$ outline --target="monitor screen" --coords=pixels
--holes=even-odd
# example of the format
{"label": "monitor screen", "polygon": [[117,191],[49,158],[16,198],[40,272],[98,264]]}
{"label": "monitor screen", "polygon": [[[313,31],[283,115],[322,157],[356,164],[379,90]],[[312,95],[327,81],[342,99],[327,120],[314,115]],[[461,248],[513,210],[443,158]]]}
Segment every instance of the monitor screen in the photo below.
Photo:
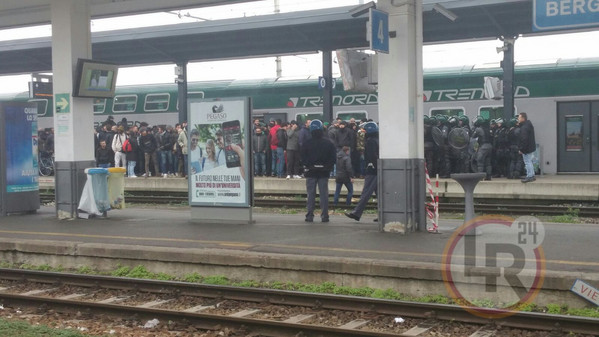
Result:
{"label": "monitor screen", "polygon": [[78,61],[75,86],[73,96],[80,97],[103,98],[113,98],[115,91],[116,81],[118,70],[118,66],[115,64],[93,60],[79,59]]}

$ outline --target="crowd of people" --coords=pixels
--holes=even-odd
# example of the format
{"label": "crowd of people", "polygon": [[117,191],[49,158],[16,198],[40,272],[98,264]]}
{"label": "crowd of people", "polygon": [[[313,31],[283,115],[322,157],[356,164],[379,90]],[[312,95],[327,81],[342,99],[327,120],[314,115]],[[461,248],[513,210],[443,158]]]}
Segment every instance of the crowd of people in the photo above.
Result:
{"label": "crowd of people", "polygon": [[429,175],[434,176],[438,174],[442,178],[449,178],[452,173],[482,172],[486,174],[485,180],[490,180],[494,177],[505,177],[509,179],[521,179],[525,183],[535,180],[532,156],[536,149],[533,124],[528,119],[527,114],[523,112],[510,120],[506,121],[500,118],[492,120],[479,116],[474,120],[471,128],[468,116],[451,116],[439,115],[431,117],[425,116],[424,125],[424,140],[425,160]]}
{"label": "crowd of people", "polygon": [[[288,122],[272,119],[266,124],[255,118],[251,130],[251,152],[254,158],[253,175],[293,179],[306,178],[307,199],[306,222],[313,222],[317,187],[321,195],[328,195],[328,179],[335,177],[336,187],[333,202],[337,205],[342,187],[347,187],[346,206],[350,206],[353,194],[353,179],[359,177],[365,180],[360,200],[352,211],[344,214],[350,218],[359,221],[367,201],[377,190],[377,163],[379,156],[378,125],[370,120],[354,121],[335,120],[330,125],[319,120],[308,120],[304,123]],[[524,112],[517,117],[506,122],[501,119],[491,120],[478,116],[471,127],[467,116],[424,116],[424,140],[425,160],[429,174],[448,178],[451,173],[484,172],[488,181],[493,177],[521,178],[523,182],[535,181],[532,155],[536,148],[533,126]],[[199,133],[195,129],[188,135],[186,122],[173,126],[150,126],[144,123],[126,128],[126,119],[116,124],[109,118],[96,133],[96,158],[98,167],[127,166],[127,176],[133,178],[138,176],[187,177],[188,162],[201,158],[203,162],[189,163],[193,174],[224,161],[224,146],[222,131],[217,132],[215,140],[209,140],[203,150],[199,145]],[[328,198],[320,198],[321,222],[328,222]]]}

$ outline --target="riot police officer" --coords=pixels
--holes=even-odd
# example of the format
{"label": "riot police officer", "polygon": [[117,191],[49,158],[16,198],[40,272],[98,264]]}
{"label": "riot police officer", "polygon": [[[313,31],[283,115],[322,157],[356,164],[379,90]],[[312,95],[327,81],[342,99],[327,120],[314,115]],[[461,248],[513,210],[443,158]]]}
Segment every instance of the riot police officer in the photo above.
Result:
{"label": "riot police officer", "polygon": [[489,120],[480,116],[478,116],[474,123],[475,128],[474,132],[474,136],[477,137],[479,146],[476,155],[477,168],[477,172],[481,173],[482,172],[486,173],[486,177],[485,180],[491,180],[492,173],[491,158],[493,148],[491,135],[490,130]]}
{"label": "riot police officer", "polygon": [[438,173],[436,165],[434,163],[434,159],[436,151],[436,145],[433,139],[432,132],[432,128],[436,121],[434,118],[430,118],[426,115],[424,115],[424,156],[427,169],[430,176],[434,176]]}
{"label": "riot police officer", "polygon": [[[437,162],[439,174],[441,178],[449,178],[451,172],[450,151],[450,147],[447,141],[447,137],[449,133],[448,118],[444,115],[435,115],[436,122],[436,126],[437,130],[433,129],[433,137],[438,147],[438,160]],[[434,136],[436,132],[437,136]]]}

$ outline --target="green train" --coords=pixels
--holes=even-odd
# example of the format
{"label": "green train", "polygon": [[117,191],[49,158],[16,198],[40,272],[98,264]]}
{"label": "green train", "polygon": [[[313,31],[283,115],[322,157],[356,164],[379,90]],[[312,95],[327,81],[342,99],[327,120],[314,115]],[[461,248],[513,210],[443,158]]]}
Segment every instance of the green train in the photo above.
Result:
{"label": "green train", "polygon": [[[536,129],[537,141],[541,147],[542,171],[548,173],[571,172],[599,172],[599,58],[585,59],[559,60],[555,62],[529,65],[517,65],[515,73],[515,112],[527,112]],[[252,80],[235,80],[188,83],[188,98],[252,97],[253,108],[252,113],[256,118],[273,117],[289,121],[322,118],[322,93],[318,86],[317,78],[299,80],[272,79]],[[453,68],[424,70],[424,114],[466,115],[472,119],[479,114],[493,119],[502,116],[502,101],[484,99],[484,76],[501,77],[501,69],[470,66]],[[117,122],[125,116],[131,125],[145,121],[151,125],[164,124],[174,125],[178,120],[178,103],[177,86],[172,84],[117,87],[114,99],[94,99],[93,109],[95,123],[100,124],[111,115]],[[334,116],[347,120],[351,118],[368,118],[378,120],[378,93],[347,92],[342,89],[341,81],[337,80],[338,84],[333,93]],[[39,105],[39,127],[52,127],[52,100],[34,99]],[[28,92],[0,95],[0,99],[30,100]]]}

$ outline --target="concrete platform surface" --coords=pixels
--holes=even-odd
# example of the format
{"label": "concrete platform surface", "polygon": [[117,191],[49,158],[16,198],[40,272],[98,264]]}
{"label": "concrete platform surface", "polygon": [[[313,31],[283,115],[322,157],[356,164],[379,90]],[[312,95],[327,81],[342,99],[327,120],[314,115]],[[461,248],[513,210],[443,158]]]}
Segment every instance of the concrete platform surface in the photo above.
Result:
{"label": "concrete platform surface", "polygon": [[[188,207],[152,208],[129,208],[109,211],[107,218],[64,220],[56,219],[54,207],[42,207],[36,214],[14,215],[0,218],[0,235],[3,242],[37,240],[49,240],[57,242],[94,243],[138,246],[142,250],[148,247],[209,249],[226,249],[231,252],[254,252],[264,254],[292,254],[298,256],[317,256],[344,259],[356,258],[414,264],[440,264],[444,251],[454,229],[463,222],[456,220],[440,220],[440,234],[417,232],[403,235],[378,232],[378,223],[373,222],[374,216],[366,214],[359,223],[340,214],[332,215],[330,223],[321,223],[318,215],[313,223],[305,223],[303,214],[279,214],[254,212],[255,225],[222,225],[198,224],[190,221],[190,211]],[[547,270],[570,273],[599,273],[599,224],[568,224],[544,223],[544,239],[542,243]],[[484,228],[481,239],[496,237],[503,235],[499,230]]]}

